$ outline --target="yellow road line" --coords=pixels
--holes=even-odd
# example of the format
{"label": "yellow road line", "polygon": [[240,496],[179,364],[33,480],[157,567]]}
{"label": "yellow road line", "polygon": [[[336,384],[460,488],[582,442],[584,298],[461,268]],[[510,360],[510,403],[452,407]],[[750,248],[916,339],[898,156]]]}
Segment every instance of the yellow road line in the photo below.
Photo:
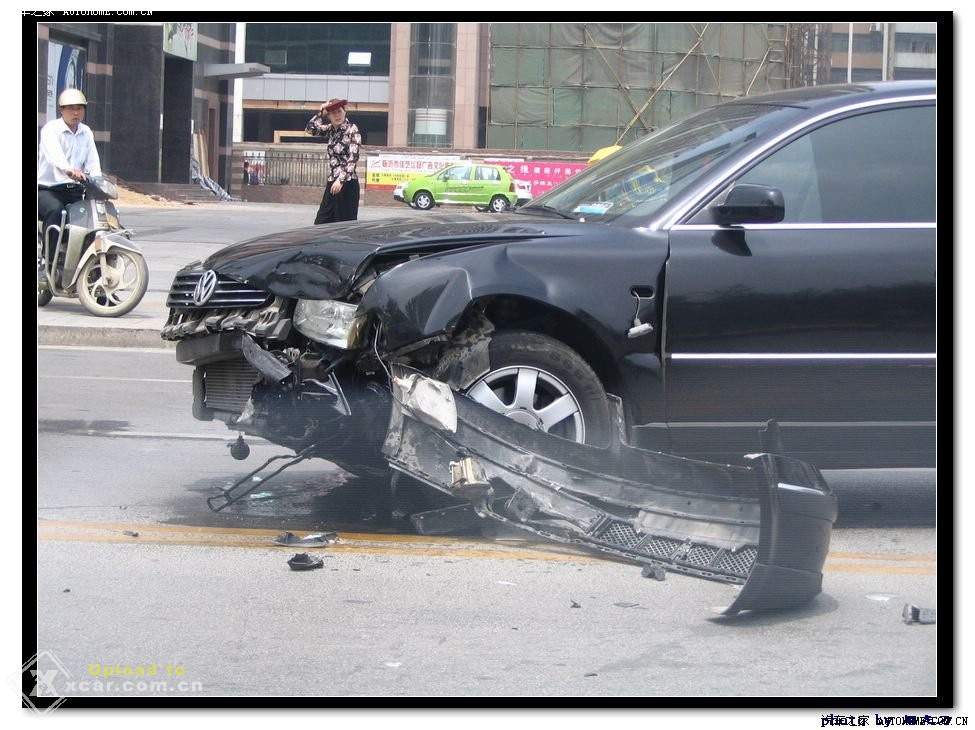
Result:
{"label": "yellow road line", "polygon": [[842,559],[847,560],[873,560],[896,561],[919,562],[937,562],[936,555],[924,554],[919,554],[875,553],[851,552],[840,552],[832,551],[828,554],[828,558]]}
{"label": "yellow road line", "polygon": [[[315,554],[324,555],[340,553],[384,555],[400,555],[422,557],[441,557],[529,560],[568,562],[595,562],[592,557],[540,552],[531,550],[510,550],[486,548],[480,549],[411,546],[350,544],[337,543]],[[39,533],[37,539],[46,541],[127,544],[145,544],[178,546],[248,548],[291,553],[302,549],[294,546],[288,547],[253,541],[197,538],[178,539],[141,536],[137,538],[114,535]]]}
{"label": "yellow road line", "polygon": [[827,560],[823,572],[871,573],[880,574],[932,575],[937,575],[935,567],[921,566],[914,566],[892,565],[883,566],[867,564],[855,564],[837,563]]}
{"label": "yellow road line", "polygon": [[[74,521],[37,519],[37,527],[76,530],[105,530],[147,532],[184,534],[224,534],[240,536],[275,537],[283,533],[285,529],[274,529],[196,526],[192,525],[175,525]],[[377,542],[404,542],[475,543],[480,542],[479,538],[439,536],[435,538],[423,536],[380,533],[360,533],[340,532],[342,538],[367,540]],[[310,530],[291,528],[291,532],[302,533],[322,532],[331,530]]]}
{"label": "yellow road line", "polygon": [[[279,551],[301,550],[299,546],[276,546],[266,539],[281,534],[282,530],[126,523],[69,521],[38,519],[37,524],[37,540],[43,541],[243,548]],[[340,532],[340,542],[330,545],[324,553],[499,559],[538,560],[564,562],[596,562],[615,558],[566,552],[566,548],[557,544],[529,542],[497,542],[475,537],[428,536]],[[828,554],[823,572],[923,575],[936,575],[936,556],[928,554],[911,554],[848,552],[836,551]],[[123,535],[126,530],[140,533],[138,537]],[[895,564],[904,562],[925,563],[929,565],[911,565]]]}

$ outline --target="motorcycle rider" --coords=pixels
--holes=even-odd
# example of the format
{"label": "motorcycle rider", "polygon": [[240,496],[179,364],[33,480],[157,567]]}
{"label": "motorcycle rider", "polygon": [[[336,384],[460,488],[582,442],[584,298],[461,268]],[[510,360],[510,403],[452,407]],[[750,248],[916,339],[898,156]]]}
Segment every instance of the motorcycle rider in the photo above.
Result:
{"label": "motorcycle rider", "polygon": [[68,88],[59,95],[58,102],[60,117],[46,123],[41,129],[38,153],[37,183],[38,187],[38,217],[42,221],[48,244],[49,255],[53,255],[53,242],[48,231],[49,227],[60,222],[62,212],[68,204],[82,199],[84,183],[89,176],[102,176],[100,161],[91,129],[83,123],[88,103],[84,94],[78,89]]}

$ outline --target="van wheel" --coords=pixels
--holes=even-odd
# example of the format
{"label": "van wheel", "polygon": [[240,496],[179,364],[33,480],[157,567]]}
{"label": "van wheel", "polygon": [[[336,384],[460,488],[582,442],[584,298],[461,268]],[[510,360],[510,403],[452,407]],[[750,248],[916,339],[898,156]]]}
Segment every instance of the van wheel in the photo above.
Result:
{"label": "van wheel", "polygon": [[592,369],[575,351],[556,339],[532,332],[513,330],[500,332],[493,337],[489,345],[490,370],[475,380],[464,392],[473,400],[526,426],[581,443],[599,446],[608,445],[611,431],[611,420],[608,398],[600,380]]}

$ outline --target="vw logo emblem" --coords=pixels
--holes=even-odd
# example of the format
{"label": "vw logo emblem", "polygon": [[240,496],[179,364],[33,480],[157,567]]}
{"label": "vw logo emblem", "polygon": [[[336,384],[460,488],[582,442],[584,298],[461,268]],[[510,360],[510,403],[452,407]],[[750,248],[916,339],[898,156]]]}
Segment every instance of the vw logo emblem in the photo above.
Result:
{"label": "vw logo emblem", "polygon": [[208,301],[214,292],[217,282],[217,273],[213,270],[208,270],[203,273],[196,286],[193,293],[193,303],[197,306],[202,306]]}

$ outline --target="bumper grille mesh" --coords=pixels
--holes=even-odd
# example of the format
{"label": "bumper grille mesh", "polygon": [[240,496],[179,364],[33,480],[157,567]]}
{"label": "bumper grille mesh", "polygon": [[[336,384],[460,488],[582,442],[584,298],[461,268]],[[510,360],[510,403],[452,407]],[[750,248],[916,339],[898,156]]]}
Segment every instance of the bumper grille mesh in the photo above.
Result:
{"label": "bumper grille mesh", "polygon": [[249,309],[264,306],[270,299],[269,292],[254,288],[225,276],[218,274],[216,288],[208,301],[201,308],[193,302],[194,291],[203,273],[203,271],[176,275],[167,300],[167,307],[179,309],[214,309],[237,308]]}
{"label": "bumper grille mesh", "polygon": [[719,551],[715,548],[699,545],[692,548],[688,553],[683,562],[699,567],[705,567],[709,566]]}
{"label": "bumper grille mesh", "polygon": [[747,578],[757,557],[757,548],[749,544],[735,551],[682,541],[657,535],[640,533],[628,523],[618,520],[607,520],[595,526],[590,534],[593,539],[631,553],[635,556],[644,556],[668,563],[693,571],[707,571],[708,575],[713,572],[725,575]]}
{"label": "bumper grille mesh", "polygon": [[599,539],[605,542],[626,547],[634,547],[643,538],[629,525],[622,522],[611,522],[602,532],[599,536]]}
{"label": "bumper grille mesh", "polygon": [[681,544],[679,541],[656,537],[650,537],[637,549],[652,556],[667,558],[674,554],[674,553]]}
{"label": "bumper grille mesh", "polygon": [[244,360],[240,359],[217,362],[203,367],[205,388],[204,393],[204,402],[207,408],[240,414],[252,393],[253,385],[262,379],[260,373]]}
{"label": "bumper grille mesh", "polygon": [[751,568],[757,557],[757,550],[752,547],[746,547],[733,553],[729,551],[725,551],[723,555],[716,565],[716,569],[719,570],[742,575],[747,575]]}

